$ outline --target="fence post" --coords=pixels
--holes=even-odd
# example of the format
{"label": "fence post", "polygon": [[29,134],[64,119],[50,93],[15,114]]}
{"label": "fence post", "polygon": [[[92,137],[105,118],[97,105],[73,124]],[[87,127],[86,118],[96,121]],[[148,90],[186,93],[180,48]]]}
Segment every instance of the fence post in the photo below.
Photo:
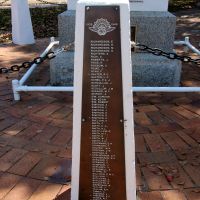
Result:
{"label": "fence post", "polygon": [[35,43],[33,31],[31,18],[29,9],[28,2],[27,0],[13,0],[11,1],[12,19],[12,37],[13,43],[20,45],[32,44]]}

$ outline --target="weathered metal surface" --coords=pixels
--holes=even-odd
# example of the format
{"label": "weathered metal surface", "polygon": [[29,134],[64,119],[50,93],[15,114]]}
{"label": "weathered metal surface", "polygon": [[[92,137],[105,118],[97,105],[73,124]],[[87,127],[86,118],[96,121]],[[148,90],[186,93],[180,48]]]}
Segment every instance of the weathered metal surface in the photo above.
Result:
{"label": "weathered metal surface", "polygon": [[86,7],[85,22],[84,64],[83,65],[83,83],[82,106],[81,148],[80,167],[80,175],[79,198],[81,200],[114,200],[118,199],[122,200],[126,200],[125,157],[123,111],[122,73],[120,26],[120,10],[119,6],[94,6],[90,7]]}

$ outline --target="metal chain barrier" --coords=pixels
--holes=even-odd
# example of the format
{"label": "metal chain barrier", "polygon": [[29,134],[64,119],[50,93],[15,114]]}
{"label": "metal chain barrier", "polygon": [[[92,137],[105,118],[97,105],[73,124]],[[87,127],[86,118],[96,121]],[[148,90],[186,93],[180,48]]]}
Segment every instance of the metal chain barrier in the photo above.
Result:
{"label": "metal chain barrier", "polygon": [[2,0],[4,1],[0,1],[0,6],[2,6],[10,0]]}
{"label": "metal chain barrier", "polygon": [[139,49],[139,50],[147,52],[157,56],[163,56],[169,59],[175,60],[179,60],[186,63],[193,63],[197,65],[200,65],[200,59],[192,59],[191,57],[187,56],[180,56],[175,53],[164,52],[163,50],[156,48],[151,48],[147,46],[142,44],[136,43],[132,41],[131,44],[132,47],[135,48]]}
{"label": "metal chain barrier", "polygon": [[[31,61],[25,62],[20,65],[14,65],[9,68],[4,67],[0,67],[0,74],[5,74],[13,72],[17,72],[24,68],[24,69],[28,69],[29,68],[34,64],[38,64],[38,65],[42,63],[46,60],[50,60],[54,58],[59,54],[65,51],[67,51],[74,47],[74,43],[71,43],[59,49],[54,52],[52,51],[48,53],[45,57],[37,57],[35,58]],[[191,57],[187,56],[180,56],[175,53],[169,53],[157,48],[151,48],[145,45],[137,43],[136,45],[136,43],[132,41],[130,45],[134,48],[140,49],[139,50],[147,52],[157,56],[163,56],[169,59],[176,60],[174,59],[179,60],[186,63],[193,63],[197,65],[200,65],[200,59],[192,59]]]}
{"label": "metal chain barrier", "polygon": [[46,60],[50,60],[54,58],[59,54],[63,52],[69,51],[74,45],[74,43],[71,43],[59,49],[54,52],[52,51],[48,53],[47,53],[45,57],[37,57],[35,58],[31,61],[24,62],[20,65],[14,65],[8,68],[4,67],[0,67],[0,74],[6,74],[14,72],[18,72],[22,69],[29,69],[33,64],[37,64],[37,65],[41,64]]}

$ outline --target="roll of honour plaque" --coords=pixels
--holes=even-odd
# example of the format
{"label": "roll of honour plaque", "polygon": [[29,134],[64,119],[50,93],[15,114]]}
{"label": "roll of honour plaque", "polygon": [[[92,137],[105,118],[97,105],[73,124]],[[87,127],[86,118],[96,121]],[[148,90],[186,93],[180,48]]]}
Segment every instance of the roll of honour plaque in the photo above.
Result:
{"label": "roll of honour plaque", "polygon": [[[125,125],[127,120],[125,117],[124,105],[123,84],[123,80],[121,40],[121,27],[120,12],[120,6],[116,5],[107,6],[85,5],[84,39],[82,73],[82,85],[81,100],[81,110],[79,118],[81,117],[80,132],[80,140],[78,161],[74,158],[72,171],[79,164],[79,174],[75,173],[74,182],[72,180],[72,200],[121,200],[134,199],[134,197],[128,198],[131,190],[134,195],[135,186],[133,181],[132,189],[129,188],[126,170],[132,168],[132,174],[134,174],[134,159],[130,162],[126,162],[126,153],[125,144],[126,136]],[[76,156],[77,139],[74,131],[73,140],[73,156]],[[132,154],[134,154],[134,143],[132,139]],[[74,128],[76,125],[76,114],[74,117]],[[74,185],[77,185],[77,180],[79,187],[73,189]],[[133,166],[126,167],[128,163]],[[133,109],[131,105],[129,109]],[[133,128],[131,133],[133,136]],[[75,94],[74,98],[77,98]],[[78,106],[74,104],[74,107]],[[72,177],[73,180],[73,172]]]}

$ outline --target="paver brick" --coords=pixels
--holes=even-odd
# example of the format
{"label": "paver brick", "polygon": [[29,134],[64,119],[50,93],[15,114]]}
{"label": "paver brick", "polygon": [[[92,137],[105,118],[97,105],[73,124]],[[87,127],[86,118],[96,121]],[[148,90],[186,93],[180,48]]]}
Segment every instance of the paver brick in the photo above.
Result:
{"label": "paver brick", "polygon": [[8,152],[0,158],[0,169],[1,171],[5,171],[9,169],[11,167],[21,158],[25,155],[26,152],[27,154],[27,151],[22,149],[12,149],[12,150]]}
{"label": "paver brick", "polygon": [[18,182],[16,186],[5,196],[4,200],[28,200],[36,189],[38,188],[41,182],[37,180],[25,178],[24,178],[19,181],[21,182]]}
{"label": "paver brick", "polygon": [[198,115],[200,115],[199,105],[186,104],[182,104],[184,105],[180,105],[186,109],[195,113]]}
{"label": "paver brick", "polygon": [[160,192],[158,191],[154,191],[150,192],[138,192],[138,194],[139,200],[163,200],[163,199]]}
{"label": "paver brick", "polygon": [[198,116],[198,115],[182,107],[179,106],[177,107],[172,108],[173,110],[187,119],[191,119],[199,117]]}
{"label": "paver brick", "polygon": [[30,142],[23,148],[29,151],[38,152],[49,155],[55,155],[59,153],[62,149],[62,147],[56,146],[51,144],[50,146],[50,144],[46,144],[41,142],[36,141],[32,141]]}
{"label": "paver brick", "polygon": [[144,180],[142,176],[141,170],[139,165],[136,165],[136,182],[137,190],[140,190],[138,191],[142,190],[145,184]]}
{"label": "paver brick", "polygon": [[7,173],[4,173],[0,175],[0,199],[1,199],[6,196],[7,193],[20,181],[21,177],[19,176]]}
{"label": "paver brick", "polygon": [[135,106],[135,110],[136,109],[140,112],[145,112],[158,111],[158,108],[153,105],[143,105],[141,106]]}
{"label": "paver brick", "polygon": [[143,135],[137,135],[136,134],[135,139],[136,152],[147,152],[147,150]]}
{"label": "paver brick", "polygon": [[148,112],[147,115],[153,122],[153,124],[170,123],[169,122],[171,121],[163,115],[162,115],[160,111],[155,111],[153,112]]}
{"label": "paver brick", "polygon": [[70,115],[71,112],[72,114],[72,109],[71,108],[64,106],[66,107],[63,107],[52,114],[51,117],[55,119],[62,119]]}
{"label": "paver brick", "polygon": [[184,140],[189,146],[194,147],[198,146],[198,144],[194,139],[184,132],[183,131],[179,131],[177,132],[176,132],[178,136]]}
{"label": "paver brick", "polygon": [[50,125],[62,128],[68,128],[68,129],[72,128],[72,121],[68,121],[61,119],[57,119],[53,120],[50,124]]}
{"label": "paver brick", "polygon": [[164,142],[160,136],[161,135],[153,134],[145,134],[144,137],[149,147],[152,152],[167,151],[169,150],[169,148],[165,142]]}
{"label": "paver brick", "polygon": [[169,162],[170,163],[176,162],[177,160],[176,156],[171,151],[168,151],[164,152],[152,152],[148,153],[150,152],[144,153],[137,153],[137,156],[141,164],[142,164],[163,163]]}
{"label": "paver brick", "polygon": [[50,143],[50,139],[53,138],[60,129],[56,127],[52,126],[47,126],[49,125],[45,126],[43,129],[39,129],[37,132],[39,133],[33,138],[33,140],[42,142],[46,143]]}
{"label": "paver brick", "polygon": [[145,167],[141,169],[143,170],[142,171],[144,175],[144,179],[145,178],[149,188],[151,190],[171,189],[172,188],[171,186],[166,179],[164,175],[156,176],[149,168]]}
{"label": "paver brick", "polygon": [[165,123],[158,125],[152,125],[147,127],[151,130],[152,133],[161,134],[159,133],[169,132],[182,130],[182,128],[176,123]]}
{"label": "paver brick", "polygon": [[[160,173],[166,175],[164,176],[168,176],[168,175],[172,177],[170,181],[170,183],[174,189],[177,189],[190,188],[194,187],[194,184],[191,179],[183,169],[179,163],[178,162],[176,163],[175,162],[171,163],[159,164],[155,165],[156,169],[160,169],[162,173]],[[159,177],[159,175],[161,174],[157,173]]]}
{"label": "paver brick", "polygon": [[62,146],[64,146],[69,143],[69,142],[72,138],[72,130],[70,129],[62,129],[54,136],[56,137],[52,138],[51,143],[55,145]]}
{"label": "paver brick", "polygon": [[171,121],[178,122],[180,122],[186,119],[186,118],[182,116],[174,111],[170,109],[166,109],[159,111]]}
{"label": "paver brick", "polygon": [[191,128],[189,129],[184,129],[184,133],[185,132],[197,142],[200,143],[200,128]]}
{"label": "paver brick", "polygon": [[41,159],[42,157],[42,155],[37,153],[31,152],[28,153],[21,159],[8,170],[11,173],[24,176],[28,174],[35,166]]}
{"label": "paver brick", "polygon": [[177,132],[167,132],[169,133],[164,133],[160,134],[162,138],[166,141],[173,150],[185,149],[186,147],[186,149],[190,147],[175,133]]}
{"label": "paver brick", "polygon": [[146,127],[139,126],[135,125],[134,130],[135,135],[140,134],[150,134],[150,130]]}
{"label": "paver brick", "polygon": [[186,120],[178,123],[185,129],[194,128],[198,128],[200,123],[200,118],[193,118],[195,119]]}
{"label": "paver brick", "polygon": [[29,140],[31,139],[41,132],[44,127],[44,125],[36,124],[35,123],[33,124],[24,130],[19,133],[18,134],[17,136],[21,138],[23,138]]}
{"label": "paver brick", "polygon": [[200,198],[200,188],[196,188],[192,189],[189,189],[185,190],[186,196],[188,200],[199,200]]}
{"label": "paver brick", "polygon": [[150,125],[152,123],[150,119],[149,119],[145,113],[137,113],[137,111],[134,115],[134,119],[137,124],[142,125]]}
{"label": "paver brick", "polygon": [[44,108],[36,113],[37,115],[41,117],[42,115],[42,117],[46,117],[52,114],[56,111],[61,108],[61,105],[55,104],[52,104],[48,105]]}
{"label": "paver brick", "polygon": [[30,123],[30,122],[26,120],[22,120],[18,122],[12,126],[4,130],[3,132],[9,135],[16,135],[23,130],[29,127]]}
{"label": "paver brick", "polygon": [[15,118],[10,117],[8,118],[7,118],[3,120],[0,121],[0,131],[2,131],[7,128],[11,126],[17,122],[17,119]]}
{"label": "paver brick", "polygon": [[71,194],[70,196],[71,192],[71,185],[63,185],[61,189],[55,199],[56,200],[70,200]]}
{"label": "paver brick", "polygon": [[71,160],[66,160],[61,158],[53,157],[45,157],[35,166],[29,174],[28,176],[32,178],[40,179],[43,180],[47,180],[49,176],[50,177],[58,172],[58,171],[62,170],[62,177],[60,178],[66,178],[67,181],[68,176],[71,176]]}
{"label": "paver brick", "polygon": [[183,192],[176,190],[171,190],[167,191],[161,191],[161,195],[162,194],[164,200],[187,200]]}
{"label": "paver brick", "polygon": [[51,200],[55,199],[55,198],[59,192],[62,186],[62,185],[57,184],[53,184],[45,182],[43,182],[37,189],[30,198],[29,200]]}
{"label": "paver brick", "polygon": [[56,155],[59,157],[68,159],[72,159],[72,149],[67,149],[69,148],[62,150],[59,152],[60,153]]}
{"label": "paver brick", "polygon": [[187,164],[183,166],[185,170],[189,175],[198,187],[199,185],[200,187],[200,176],[199,169],[199,165],[197,166],[192,166],[194,165],[187,163],[189,164]]}

